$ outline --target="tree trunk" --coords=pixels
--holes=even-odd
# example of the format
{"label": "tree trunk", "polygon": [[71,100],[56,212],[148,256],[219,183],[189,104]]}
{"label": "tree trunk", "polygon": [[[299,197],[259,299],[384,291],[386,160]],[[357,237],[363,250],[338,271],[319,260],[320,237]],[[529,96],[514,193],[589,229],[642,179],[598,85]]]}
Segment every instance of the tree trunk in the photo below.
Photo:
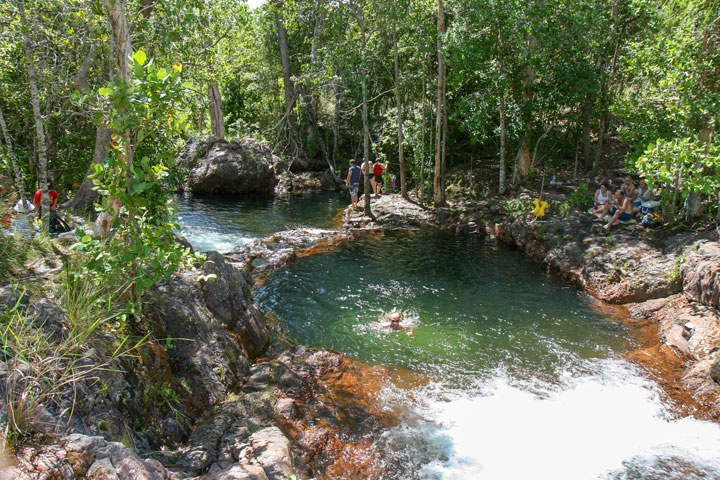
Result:
{"label": "tree trunk", "polygon": [[363,137],[363,165],[365,166],[364,179],[364,214],[369,217],[374,218],[371,209],[370,172],[372,165],[370,162],[370,136],[368,116],[367,88],[365,59],[366,45],[366,28],[364,19],[364,15],[361,10],[359,19],[361,30],[362,52],[361,68],[362,70],[362,116],[364,136]]}
{"label": "tree trunk", "polygon": [[583,154],[585,169],[590,170],[592,166],[591,134],[590,121],[592,116],[593,104],[593,98],[589,93],[585,99],[582,117],[582,132]]}
{"label": "tree trunk", "polygon": [[443,62],[442,76],[443,84],[442,93],[443,91],[443,110],[442,108],[443,122],[442,151],[441,158],[441,185],[442,203],[445,204],[446,194],[446,183],[447,179],[446,170],[446,156],[448,137],[448,113],[447,90],[447,85],[446,62]]}
{"label": "tree trunk", "polygon": [[522,98],[523,104],[523,114],[522,112],[524,133],[522,137],[520,149],[517,156],[517,166],[514,181],[518,183],[523,182],[531,166],[532,160],[530,152],[529,127],[531,120],[530,103],[534,96],[533,84],[535,76],[535,70],[531,60],[537,50],[537,37],[532,33],[530,33],[527,42],[525,64],[524,70]]}
{"label": "tree trunk", "polygon": [[332,158],[334,167],[337,168],[339,153],[339,124],[340,120],[339,113],[339,97],[336,85],[333,85],[333,98],[334,102],[333,123],[333,153]]}
{"label": "tree trunk", "polygon": [[505,193],[506,189],[506,125],[505,96],[504,91],[500,97],[499,103],[500,125],[500,151],[499,174],[499,184],[498,191],[501,195]]}
{"label": "tree trunk", "polygon": [[424,62],[423,65],[422,109],[421,132],[421,143],[420,166],[420,170],[419,174],[420,178],[420,183],[418,197],[421,203],[424,201],[425,178],[424,175],[425,151],[426,113],[427,115],[426,97],[426,88],[427,90]]}
{"label": "tree trunk", "polygon": [[277,9],[275,13],[276,28],[278,33],[281,61],[283,72],[284,93],[286,110],[286,120],[289,127],[291,145],[295,150],[296,155],[300,154],[298,147],[299,134],[297,122],[297,117],[294,112],[295,102],[296,97],[294,85],[291,78],[291,66],[289,52],[289,45],[287,31],[284,26],[283,20],[280,14],[282,7],[282,2],[276,2]]}
{"label": "tree trunk", "polygon": [[593,174],[597,174],[601,169],[602,156],[604,145],[604,141],[607,128],[607,120],[608,114],[605,102],[606,102],[604,93],[601,102],[602,112],[599,124],[598,133],[598,138],[593,166],[592,170]]}
{"label": "tree trunk", "polygon": [[25,206],[27,200],[22,177],[13,147],[13,143],[6,125],[2,109],[0,109],[0,125],[8,152],[11,159],[14,175],[15,173],[15,184],[21,201],[21,205]]}
{"label": "tree trunk", "polygon": [[211,126],[211,134],[220,139],[225,139],[224,120],[221,96],[218,85],[215,79],[209,81],[208,91]]}
{"label": "tree trunk", "polygon": [[443,4],[442,0],[437,0],[438,11],[437,26],[437,45],[438,65],[437,88],[436,113],[435,134],[435,172],[433,182],[434,203],[436,207],[443,206],[445,202],[444,193],[442,186],[442,147],[443,103],[443,88],[444,84],[442,76],[444,71],[443,67],[442,36],[445,30]]}
{"label": "tree trunk", "polygon": [[130,76],[130,67],[129,60],[131,53],[131,47],[129,29],[125,12],[125,0],[102,0],[108,12],[108,16],[113,36],[113,44],[114,48],[117,73],[122,81],[128,83]]}
{"label": "tree trunk", "polygon": [[[18,7],[22,28],[23,26],[23,41],[25,50],[29,84],[31,96],[31,101],[36,133],[38,156],[38,179],[42,195],[42,206],[44,215],[49,216],[49,207],[47,167],[47,150],[45,138],[45,131],[41,114],[35,67],[34,62],[35,62],[30,35],[32,28],[28,23],[25,12],[23,0],[18,0]],[[42,227],[44,231],[48,230],[49,222],[42,222]]]}
{"label": "tree trunk", "polygon": [[78,190],[69,201],[62,205],[65,209],[78,213],[86,213],[90,211],[95,203],[98,201],[99,195],[93,188],[94,186],[93,179],[88,177],[93,173],[92,164],[103,164],[107,158],[110,145],[112,132],[100,124],[96,131],[95,144],[92,163],[87,172],[85,177]]}
{"label": "tree trunk", "polygon": [[[408,200],[407,186],[406,188],[405,165],[403,139],[403,110],[400,89],[400,74],[399,65],[398,40],[396,26],[396,20],[395,16],[396,12],[394,10],[393,15],[393,37],[394,59],[395,88],[397,115],[398,143],[398,160],[400,172],[400,178],[401,196]],[[396,0],[393,3],[393,9],[395,9]]]}

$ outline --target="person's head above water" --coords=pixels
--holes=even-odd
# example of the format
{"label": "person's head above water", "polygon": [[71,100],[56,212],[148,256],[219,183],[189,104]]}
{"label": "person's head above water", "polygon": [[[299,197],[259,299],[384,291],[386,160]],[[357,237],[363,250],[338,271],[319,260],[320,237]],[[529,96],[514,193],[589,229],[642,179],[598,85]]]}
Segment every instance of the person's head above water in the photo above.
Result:
{"label": "person's head above water", "polygon": [[393,312],[391,312],[388,317],[391,323],[399,323],[401,318],[401,316],[399,312],[395,311]]}

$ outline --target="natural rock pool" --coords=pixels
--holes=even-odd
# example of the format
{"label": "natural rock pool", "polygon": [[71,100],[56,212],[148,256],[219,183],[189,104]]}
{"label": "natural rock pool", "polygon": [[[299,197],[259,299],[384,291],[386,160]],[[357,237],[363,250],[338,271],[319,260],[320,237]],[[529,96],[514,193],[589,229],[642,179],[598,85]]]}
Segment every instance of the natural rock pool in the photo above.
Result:
{"label": "natural rock pool", "polygon": [[[548,280],[541,268],[517,252],[490,245],[475,237],[457,237],[449,233],[395,232],[360,235],[336,249],[297,259],[285,269],[273,271],[255,293],[257,303],[281,320],[281,337],[311,346],[333,348],[359,361],[386,367],[390,373],[379,397],[387,408],[400,411],[400,423],[374,433],[375,448],[382,453],[381,478],[410,479],[679,479],[720,478],[720,425],[687,417],[680,418],[666,405],[663,391],[622,356],[638,347],[635,331],[624,320],[579,291]],[[183,214],[187,230],[195,231],[194,217],[202,231],[211,217],[220,233],[227,222],[232,235],[243,230],[257,236],[260,229],[299,220],[299,213],[285,217],[264,206],[254,216],[252,205],[221,203],[216,213],[212,204],[202,203],[202,210],[195,218],[192,203]],[[381,314],[395,307],[407,313],[405,321],[413,326],[413,336],[372,325]],[[303,220],[308,226],[328,226],[335,207],[327,209],[325,219]],[[310,197],[308,210],[317,213],[317,200]],[[423,381],[398,381],[409,376]]]}
{"label": "natural rock pool", "polygon": [[315,193],[311,194],[278,197],[264,196],[244,196],[242,200],[232,199],[222,196],[176,196],[175,203],[181,226],[185,227],[183,234],[196,250],[202,251],[213,250],[228,252],[254,238],[279,231],[302,227],[330,228],[334,217],[348,204],[345,200],[333,193]]}

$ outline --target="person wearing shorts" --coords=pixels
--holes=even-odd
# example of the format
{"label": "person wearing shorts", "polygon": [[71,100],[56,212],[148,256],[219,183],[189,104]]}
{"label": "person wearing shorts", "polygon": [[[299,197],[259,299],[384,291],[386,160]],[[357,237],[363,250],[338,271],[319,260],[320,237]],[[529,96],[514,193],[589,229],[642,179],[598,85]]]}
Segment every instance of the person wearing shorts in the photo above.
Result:
{"label": "person wearing shorts", "polygon": [[361,169],[356,164],[355,160],[351,159],[349,163],[350,165],[347,176],[346,181],[346,187],[348,188],[351,198],[351,206],[353,209],[357,208],[358,194],[359,185],[361,174]]}
{"label": "person wearing shorts", "polygon": [[607,230],[617,221],[628,221],[633,218],[632,207],[632,198],[627,196],[619,189],[615,196],[615,200],[616,202],[612,212],[612,217],[608,223],[603,228]]}
{"label": "person wearing shorts", "polygon": [[374,186],[374,190],[376,198],[380,196],[380,192],[382,188],[383,183],[383,173],[388,168],[389,162],[383,164],[378,160],[373,167],[373,173],[375,181]]}

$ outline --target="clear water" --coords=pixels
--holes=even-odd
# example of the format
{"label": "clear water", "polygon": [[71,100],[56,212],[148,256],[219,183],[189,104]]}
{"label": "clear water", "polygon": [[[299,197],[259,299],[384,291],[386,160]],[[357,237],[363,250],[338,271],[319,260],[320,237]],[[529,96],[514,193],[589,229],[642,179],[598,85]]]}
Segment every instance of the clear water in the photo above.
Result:
{"label": "clear water", "polygon": [[179,223],[184,229],[183,234],[197,251],[217,250],[221,252],[228,252],[258,237],[279,231],[303,227],[330,228],[334,217],[349,203],[343,197],[332,193],[314,193],[312,194],[276,197],[266,196],[246,196],[235,198],[229,198],[222,196],[176,196],[175,203],[180,219]]}
{"label": "clear water", "polygon": [[[404,411],[400,426],[375,433],[378,448],[386,453],[386,479],[521,480],[687,480],[720,478],[720,426],[690,418],[675,418],[663,402],[660,388],[620,356],[634,347],[633,334],[621,319],[612,318],[590,298],[566,286],[548,281],[541,268],[517,252],[485,245],[476,239],[426,233],[372,234],[332,251],[297,259],[286,269],[273,272],[255,294],[260,304],[280,318],[295,341],[313,346],[335,348],[358,360],[401,371],[407,369],[428,379],[422,386],[397,385],[389,378],[380,398],[390,409]],[[228,201],[224,199],[177,199],[187,237],[197,248],[227,250],[257,236],[300,225],[327,228],[346,202],[340,197],[316,195],[285,200],[263,198]],[[377,327],[374,322],[393,307],[404,311],[414,334]]]}
{"label": "clear water", "polygon": [[[430,378],[429,384],[408,390],[389,383],[382,399],[390,406],[402,405],[407,413],[399,427],[380,433],[379,447],[387,453],[386,478],[451,479],[673,479],[720,478],[720,428],[715,424],[690,418],[674,419],[662,402],[660,389],[619,356],[634,347],[632,334],[621,320],[610,318],[589,297],[566,286],[548,281],[538,266],[514,251],[488,246],[475,239],[428,233],[391,233],[368,236],[330,252],[298,259],[285,270],[274,272],[255,295],[260,304],[283,320],[297,341],[311,346],[335,348],[361,361],[418,372]],[[408,313],[404,321],[413,327],[413,335],[382,328],[375,324],[380,316],[394,307]]]}

